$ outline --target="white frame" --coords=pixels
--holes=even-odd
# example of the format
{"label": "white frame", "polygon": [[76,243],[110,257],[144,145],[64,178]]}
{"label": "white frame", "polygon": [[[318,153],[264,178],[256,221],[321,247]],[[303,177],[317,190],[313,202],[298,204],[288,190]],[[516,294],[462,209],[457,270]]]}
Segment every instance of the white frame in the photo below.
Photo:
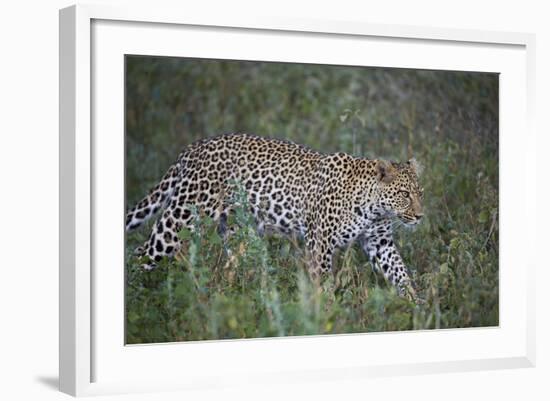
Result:
{"label": "white frame", "polygon": [[[527,54],[526,82],[527,102],[527,138],[530,149],[534,149],[533,115],[534,109],[534,35],[528,34],[366,24],[362,22],[297,20],[289,19],[248,17],[229,21],[224,18],[210,15],[187,15],[183,10],[165,10],[152,8],[114,8],[107,6],[79,5],[60,10],[60,368],[60,390],[73,395],[84,395],[145,390],[160,390],[181,387],[176,383],[142,383],[138,385],[126,382],[104,384],[91,382],[92,370],[92,323],[91,305],[92,269],[92,205],[91,110],[91,34],[92,20],[132,21],[194,25],[208,27],[226,27],[283,31],[367,36],[475,43],[515,45],[524,46]],[[534,292],[534,259],[525,265],[529,273],[527,283],[527,310],[525,354],[517,357],[495,358],[476,360],[359,367],[336,371],[306,369],[299,378],[312,380],[328,378],[377,376],[535,366]],[[293,375],[289,372],[282,372],[275,377],[255,376],[257,381],[277,380],[292,381]],[[197,376],[197,380],[204,386],[216,385],[216,383]],[[534,180],[526,183],[529,188],[534,188]]]}

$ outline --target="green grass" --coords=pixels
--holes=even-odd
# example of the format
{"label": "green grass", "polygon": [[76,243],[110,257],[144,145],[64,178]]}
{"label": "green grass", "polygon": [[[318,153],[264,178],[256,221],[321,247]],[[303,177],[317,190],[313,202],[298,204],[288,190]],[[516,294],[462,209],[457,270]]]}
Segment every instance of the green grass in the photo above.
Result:
{"label": "green grass", "polygon": [[153,272],[142,272],[131,251],[146,239],[151,225],[127,236],[126,281],[127,343],[136,343],[236,338],[489,326],[498,325],[498,78],[495,74],[242,62],[229,62],[141,57],[127,58],[126,107],[126,190],[128,207],[133,205],[156,183],[184,146],[200,138],[236,131],[289,139],[326,152],[342,151],[365,157],[404,160],[414,156],[426,167],[420,181],[425,189],[425,220],[416,230],[398,230],[395,239],[426,303],[419,306],[397,296],[393,288],[373,272],[358,246],[342,250],[335,259],[335,274],[319,289],[312,286],[305,272],[303,243],[283,237],[258,237],[244,212],[236,220],[237,232],[224,244],[218,236],[215,223],[197,215],[197,233],[183,233],[186,244],[182,259],[165,261]]}

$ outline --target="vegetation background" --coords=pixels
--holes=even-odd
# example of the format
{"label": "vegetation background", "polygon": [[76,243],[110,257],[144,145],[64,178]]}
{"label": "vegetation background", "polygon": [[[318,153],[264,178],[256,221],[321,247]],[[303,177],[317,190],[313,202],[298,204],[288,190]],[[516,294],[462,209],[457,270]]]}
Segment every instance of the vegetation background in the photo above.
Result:
{"label": "vegetation background", "polygon": [[325,152],[341,151],[362,157],[406,160],[414,155],[426,168],[420,180],[425,190],[425,220],[414,232],[403,228],[396,233],[396,241],[425,302],[419,306],[397,296],[393,288],[373,272],[358,246],[342,250],[335,259],[335,276],[329,280],[332,290],[320,291],[310,284],[304,269],[302,244],[278,237],[257,237],[244,210],[236,214],[237,232],[225,245],[218,236],[214,222],[197,215],[197,231],[181,233],[187,245],[183,259],[162,262],[154,272],[142,272],[132,250],[147,239],[151,224],[126,236],[126,343],[140,343],[197,340],[489,326],[499,325],[498,214],[498,74],[419,70],[126,56],[126,207],[132,207],[160,178],[186,145],[201,138],[234,131],[288,139]]}

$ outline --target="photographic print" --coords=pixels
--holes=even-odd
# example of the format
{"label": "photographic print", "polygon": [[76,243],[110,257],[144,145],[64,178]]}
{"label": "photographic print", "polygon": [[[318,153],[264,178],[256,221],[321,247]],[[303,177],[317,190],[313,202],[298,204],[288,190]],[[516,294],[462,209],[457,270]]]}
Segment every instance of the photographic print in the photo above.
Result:
{"label": "photographic print", "polygon": [[125,141],[126,245],[125,272],[126,344],[132,344],[481,327],[499,326],[499,75],[494,73],[162,57],[127,55],[125,59]]}

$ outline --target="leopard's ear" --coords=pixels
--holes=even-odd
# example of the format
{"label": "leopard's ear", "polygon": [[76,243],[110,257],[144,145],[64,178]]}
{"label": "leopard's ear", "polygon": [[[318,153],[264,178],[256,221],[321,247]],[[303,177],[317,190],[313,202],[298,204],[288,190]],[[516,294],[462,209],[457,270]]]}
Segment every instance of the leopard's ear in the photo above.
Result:
{"label": "leopard's ear", "polygon": [[378,180],[385,183],[391,183],[394,179],[397,173],[396,169],[391,162],[383,160],[377,160],[377,168]]}
{"label": "leopard's ear", "polygon": [[414,158],[413,158],[408,161],[408,163],[411,168],[419,178],[420,174],[421,175],[424,169],[424,167]]}

